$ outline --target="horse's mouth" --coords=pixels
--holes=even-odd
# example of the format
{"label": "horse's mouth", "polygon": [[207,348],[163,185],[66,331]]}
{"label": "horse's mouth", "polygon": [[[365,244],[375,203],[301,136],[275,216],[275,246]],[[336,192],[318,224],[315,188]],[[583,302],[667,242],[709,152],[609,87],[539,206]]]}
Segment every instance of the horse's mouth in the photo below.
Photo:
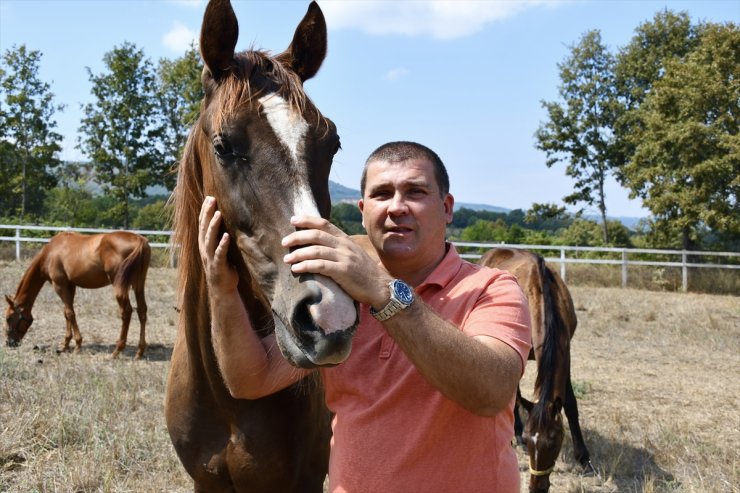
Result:
{"label": "horse's mouth", "polygon": [[20,341],[13,339],[9,337],[6,342],[7,346],[10,347],[17,347],[20,345]]}

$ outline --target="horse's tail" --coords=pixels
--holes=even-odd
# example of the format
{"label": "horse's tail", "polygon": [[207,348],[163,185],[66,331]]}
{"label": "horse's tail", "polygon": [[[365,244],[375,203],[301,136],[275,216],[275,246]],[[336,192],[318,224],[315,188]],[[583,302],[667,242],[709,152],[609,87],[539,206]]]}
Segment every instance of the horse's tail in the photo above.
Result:
{"label": "horse's tail", "polygon": [[[567,333],[563,317],[558,307],[557,298],[558,285],[553,273],[547,266],[543,257],[536,255],[542,290],[542,300],[544,339],[535,383],[535,387],[540,389],[539,396],[539,402],[543,404],[552,400],[553,396],[556,372],[565,370],[569,372],[567,351],[569,342],[569,337]],[[564,340],[566,345],[562,345]]]}
{"label": "horse's tail", "polygon": [[151,253],[151,248],[147,239],[139,235],[136,247],[131,252],[123,261],[114,280],[115,285],[131,286],[135,288],[143,285],[145,281],[150,261]]}

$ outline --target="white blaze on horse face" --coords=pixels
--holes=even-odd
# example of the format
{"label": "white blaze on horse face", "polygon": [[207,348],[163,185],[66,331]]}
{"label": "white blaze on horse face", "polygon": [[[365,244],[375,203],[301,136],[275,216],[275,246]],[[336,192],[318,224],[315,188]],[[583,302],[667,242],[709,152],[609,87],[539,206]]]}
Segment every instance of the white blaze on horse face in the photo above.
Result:
{"label": "white blaze on horse face", "polygon": [[288,102],[277,94],[273,93],[258,99],[261,105],[269,123],[276,135],[284,146],[287,148],[293,158],[294,164],[298,164],[299,156],[298,152],[300,145],[304,140],[308,130],[308,124],[298,112],[292,110]]}
{"label": "white blaze on horse face", "polygon": [[[346,329],[354,325],[356,318],[356,312],[353,300],[332,280],[323,276],[316,275],[314,279],[321,294],[320,302],[309,306],[309,311],[316,325],[322,328],[326,334]],[[279,140],[288,150],[293,160],[293,165],[297,167],[300,163],[299,149],[308,132],[308,125],[301,115],[291,109],[290,105],[280,96],[274,93],[263,97],[259,100],[269,123]],[[292,215],[314,216],[319,217],[320,213],[308,185],[307,173],[298,171],[301,178],[301,183],[295,192]]]}
{"label": "white blaze on horse face", "polygon": [[[354,325],[356,318],[356,312],[353,300],[331,279],[324,276],[316,275],[315,280],[321,294],[321,302],[309,306],[309,311],[316,325],[322,328],[326,334],[337,331],[344,330]],[[294,215],[319,217],[320,213],[310,192],[307,188],[297,189],[294,201]]]}

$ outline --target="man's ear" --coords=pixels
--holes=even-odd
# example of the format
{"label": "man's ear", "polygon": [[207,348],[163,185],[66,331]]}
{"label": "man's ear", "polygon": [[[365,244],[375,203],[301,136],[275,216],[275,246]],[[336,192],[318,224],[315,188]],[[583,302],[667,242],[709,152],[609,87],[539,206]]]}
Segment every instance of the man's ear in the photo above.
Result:
{"label": "man's ear", "polygon": [[363,228],[365,228],[364,215],[364,203],[363,199],[359,199],[357,204],[359,209],[362,214],[362,223]]}
{"label": "man's ear", "polygon": [[453,218],[454,204],[454,197],[448,192],[444,200],[445,212],[447,224],[451,223]]}

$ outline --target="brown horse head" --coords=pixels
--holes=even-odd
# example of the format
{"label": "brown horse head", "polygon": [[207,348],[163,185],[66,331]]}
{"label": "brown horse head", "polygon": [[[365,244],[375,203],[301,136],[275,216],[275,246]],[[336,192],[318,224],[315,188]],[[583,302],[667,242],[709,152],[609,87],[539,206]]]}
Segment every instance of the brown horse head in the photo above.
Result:
{"label": "brown horse head", "polygon": [[[202,79],[205,94],[200,115],[186,146],[179,173],[175,225],[175,234],[185,256],[197,254],[197,210],[205,195],[214,196],[224,219],[224,228],[233,239],[228,257],[240,274],[240,292],[255,327],[274,331],[282,354],[294,365],[306,368],[339,364],[348,356],[357,319],[357,304],[330,279],[315,275],[294,275],[282,259],[289,251],[281,245],[281,239],[295,229],[289,221],[293,215],[313,215],[328,218],[331,206],[328,188],[328,179],[333,157],[341,146],[335,125],[321,114],[304,92],[303,83],[318,72],[326,53],[326,26],[323,15],[315,2],[311,4],[286,51],[276,56],[260,51],[234,52],[239,31],[236,17],[228,0],[211,0],[205,13],[200,40],[200,50],[205,64]],[[197,257],[192,262],[185,270],[200,269]]]}
{"label": "brown horse head", "polygon": [[7,345],[11,347],[18,346],[30,327],[33,321],[33,317],[30,310],[14,302],[14,298],[8,295],[5,296],[8,306],[5,313],[6,323],[6,329]]}
{"label": "brown horse head", "polygon": [[522,437],[529,456],[529,468],[530,476],[529,489],[530,493],[544,493],[548,491],[550,486],[549,476],[553,470],[561,449],[564,437],[564,431],[562,415],[562,400],[558,397],[552,402],[543,402],[533,403],[523,398],[519,401],[528,412],[530,416],[525,425]]}

